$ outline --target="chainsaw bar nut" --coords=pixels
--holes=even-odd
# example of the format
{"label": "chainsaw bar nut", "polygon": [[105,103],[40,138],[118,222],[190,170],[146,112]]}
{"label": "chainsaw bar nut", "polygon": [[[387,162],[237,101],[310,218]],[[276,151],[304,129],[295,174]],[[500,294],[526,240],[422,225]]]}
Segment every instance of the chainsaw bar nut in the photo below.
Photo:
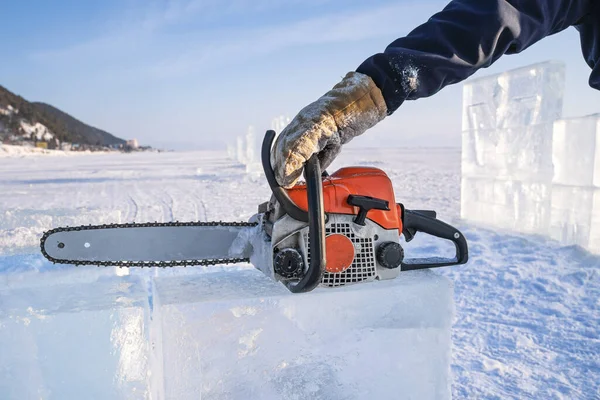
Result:
{"label": "chainsaw bar nut", "polygon": [[274,260],[274,267],[275,273],[285,278],[291,279],[292,278],[296,278],[300,276],[303,270],[303,260],[301,254],[296,250],[292,248],[286,248],[276,253]]}

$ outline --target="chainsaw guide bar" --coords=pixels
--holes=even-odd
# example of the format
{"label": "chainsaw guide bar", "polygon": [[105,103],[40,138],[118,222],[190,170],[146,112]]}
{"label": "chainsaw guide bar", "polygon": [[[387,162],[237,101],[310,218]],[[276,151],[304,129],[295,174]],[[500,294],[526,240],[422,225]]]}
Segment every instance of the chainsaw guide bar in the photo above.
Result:
{"label": "chainsaw guide bar", "polygon": [[[232,264],[246,262],[250,262],[249,257],[218,258],[208,259],[192,259],[161,261],[107,261],[85,260],[73,260],[56,258],[50,255],[46,249],[48,245],[48,238],[55,234],[63,232],[86,231],[93,231],[109,229],[153,228],[158,227],[236,227],[240,228],[251,227],[255,227],[259,224],[255,222],[227,222],[219,221],[217,222],[169,222],[161,223],[157,222],[141,223],[108,224],[91,226],[93,225],[70,227],[61,227],[45,232],[40,241],[40,246],[42,254],[50,261],[56,264],[90,265],[105,266],[134,267],[158,267],[191,266],[208,266],[222,264]],[[65,244],[60,242],[56,244],[59,248]]]}

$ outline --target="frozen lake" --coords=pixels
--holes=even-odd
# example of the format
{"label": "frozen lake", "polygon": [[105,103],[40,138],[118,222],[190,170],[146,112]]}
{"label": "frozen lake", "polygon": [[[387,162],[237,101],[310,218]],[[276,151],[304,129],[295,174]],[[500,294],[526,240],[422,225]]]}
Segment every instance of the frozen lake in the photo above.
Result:
{"label": "frozen lake", "polygon": [[[68,327],[68,312],[82,310],[89,312],[89,325],[78,327],[83,335],[89,334],[90,340],[108,340],[103,334],[117,318],[126,318],[134,323],[115,334],[107,349],[128,347],[130,357],[111,360],[123,371],[121,378],[134,391],[154,360],[145,359],[139,352],[139,344],[128,342],[129,335],[145,323],[143,313],[131,308],[116,317],[95,309],[103,302],[149,307],[143,300],[148,290],[143,275],[188,275],[191,282],[210,270],[202,268],[138,271],[122,278],[122,286],[96,286],[104,277],[115,276],[115,268],[58,266],[46,262],[39,252],[39,238],[44,230],[63,225],[184,220],[246,220],[256,212],[258,203],[268,200],[270,192],[260,173],[227,160],[225,152],[198,152],[194,153],[152,153],[53,157],[33,156],[0,159],[0,338],[0,354],[17,364],[14,370],[34,381],[55,365],[86,363],[85,354],[64,356],[65,343],[50,343],[56,350],[50,359],[35,365],[19,365],[18,352],[10,347],[10,340],[37,344],[37,338],[23,338],[14,327],[39,323],[42,336],[46,316],[60,310]],[[453,224],[466,235],[470,246],[470,261],[468,265],[435,270],[453,283],[456,308],[453,326],[452,389],[454,398],[600,398],[600,258],[575,247],[564,247],[544,238],[474,227],[460,221],[460,149],[346,149],[329,171],[348,165],[374,166],[385,170],[393,181],[397,200],[408,208],[437,210],[439,218]],[[405,251],[416,256],[448,250],[432,241],[417,237]],[[85,292],[94,283],[99,298],[84,304],[72,303],[78,291]],[[71,392],[82,394],[94,383],[83,382]],[[46,399],[53,387],[38,396]],[[4,373],[4,385],[12,378]],[[64,335],[68,342],[69,330],[65,328]],[[248,265],[227,268],[248,269]]]}

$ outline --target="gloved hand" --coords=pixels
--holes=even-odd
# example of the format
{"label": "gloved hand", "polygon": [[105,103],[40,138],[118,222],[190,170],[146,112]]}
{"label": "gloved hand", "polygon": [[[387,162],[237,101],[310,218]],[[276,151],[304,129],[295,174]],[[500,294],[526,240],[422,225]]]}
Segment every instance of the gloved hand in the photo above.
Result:
{"label": "gloved hand", "polygon": [[356,72],[350,72],[328,92],[316,101],[303,108],[278,137],[271,155],[271,161],[278,183],[285,188],[291,188],[300,178],[305,163],[313,154],[318,153],[321,169],[325,169],[330,165],[341,150],[341,146],[383,120],[387,115],[387,107],[381,92],[369,76]]}

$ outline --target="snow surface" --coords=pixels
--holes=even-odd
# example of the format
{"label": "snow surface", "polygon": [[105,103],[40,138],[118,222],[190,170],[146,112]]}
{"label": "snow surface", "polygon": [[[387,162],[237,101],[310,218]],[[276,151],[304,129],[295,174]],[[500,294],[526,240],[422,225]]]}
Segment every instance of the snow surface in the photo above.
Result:
{"label": "snow surface", "polygon": [[[0,365],[0,392],[4,398],[118,398],[125,393],[147,399],[150,393],[165,393],[169,387],[151,387],[146,382],[161,382],[159,366],[170,361],[146,354],[139,338],[152,332],[151,342],[158,347],[166,345],[173,358],[198,350],[184,330],[174,341],[163,341],[161,336],[178,334],[149,328],[157,321],[145,319],[145,311],[158,307],[152,294],[159,290],[184,296],[202,282],[200,274],[238,269],[248,273],[254,269],[247,265],[219,268],[175,268],[163,270],[138,270],[117,278],[115,268],[78,267],[51,265],[39,253],[39,239],[43,231],[59,225],[91,224],[134,221],[209,220],[247,220],[269,196],[267,184],[258,172],[246,173],[246,167],[227,159],[225,152],[203,152],[195,153],[162,153],[110,154],[98,156],[0,158]],[[469,241],[471,258],[468,265],[435,270],[454,284],[455,316],[452,333],[452,393],[454,398],[534,398],[587,399],[600,398],[600,258],[574,246],[562,246],[548,238],[474,227],[460,220],[461,153],[459,149],[346,149],[329,170],[353,164],[383,168],[393,180],[397,199],[409,208],[436,209],[439,217],[461,229]],[[419,235],[405,248],[408,256],[448,255],[449,246]],[[173,278],[168,282],[181,282],[173,290],[153,287],[152,276]],[[114,377],[93,363],[94,359],[113,366]],[[167,317],[174,324],[182,320],[173,305]],[[83,313],[86,323],[73,324],[74,312]],[[113,381],[112,392],[100,383]],[[244,342],[251,348],[253,339]]]}

